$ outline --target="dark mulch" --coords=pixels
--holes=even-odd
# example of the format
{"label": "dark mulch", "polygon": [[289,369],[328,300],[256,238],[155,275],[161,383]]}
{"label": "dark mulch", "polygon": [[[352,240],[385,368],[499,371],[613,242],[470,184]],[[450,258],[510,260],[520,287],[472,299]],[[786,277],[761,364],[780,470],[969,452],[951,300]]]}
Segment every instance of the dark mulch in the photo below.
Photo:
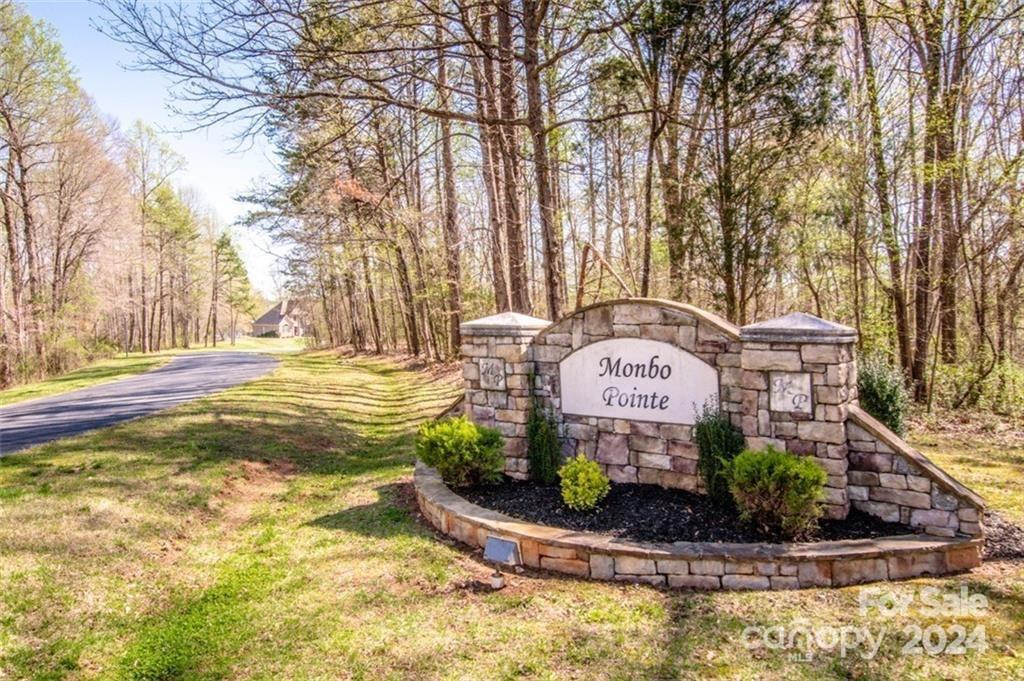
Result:
{"label": "dark mulch", "polygon": [[1024,559],[1024,527],[1011,522],[997,514],[991,513],[986,516],[984,525],[985,535],[985,543],[983,551],[984,560],[1007,559]]}
{"label": "dark mulch", "polygon": [[[610,493],[592,513],[576,512],[563,506],[558,485],[546,486],[505,478],[501,484],[458,489],[459,494],[476,504],[524,520],[551,526],[610,534],[627,540],[659,542],[690,541],[713,542],[759,542],[776,540],[740,523],[736,514],[713,505],[706,496],[679,490],[647,485],[612,483]],[[912,533],[913,529],[898,523],[889,523],[852,509],[847,519],[841,520],[821,520],[818,532],[809,540],[863,539]]]}

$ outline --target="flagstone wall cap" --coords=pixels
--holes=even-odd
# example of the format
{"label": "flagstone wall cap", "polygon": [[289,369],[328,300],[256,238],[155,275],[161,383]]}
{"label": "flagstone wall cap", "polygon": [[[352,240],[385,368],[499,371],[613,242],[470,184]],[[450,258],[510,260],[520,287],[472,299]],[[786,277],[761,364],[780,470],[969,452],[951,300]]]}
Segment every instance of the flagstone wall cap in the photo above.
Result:
{"label": "flagstone wall cap", "polygon": [[847,343],[857,341],[857,331],[853,328],[823,319],[813,315],[801,312],[795,312],[778,318],[743,326],[740,330],[740,337],[742,341],[761,342]]}
{"label": "flagstone wall cap", "polygon": [[537,332],[549,326],[551,322],[546,320],[515,312],[508,311],[460,324],[460,331],[466,335],[519,335],[525,332],[530,333]]}

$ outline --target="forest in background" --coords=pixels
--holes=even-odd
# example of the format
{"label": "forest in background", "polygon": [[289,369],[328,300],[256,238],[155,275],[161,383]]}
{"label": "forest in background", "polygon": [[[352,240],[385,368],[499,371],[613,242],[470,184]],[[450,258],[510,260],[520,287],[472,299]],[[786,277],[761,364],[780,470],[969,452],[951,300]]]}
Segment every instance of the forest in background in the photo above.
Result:
{"label": "forest in background", "polygon": [[185,162],[151,128],[140,122],[125,131],[106,119],[79,85],[51,29],[11,2],[0,2],[0,214],[4,228],[0,258],[0,387],[70,370],[90,360],[116,352],[149,351],[217,342],[218,338],[230,338],[254,310],[254,296],[235,244],[195,192],[174,183]]}
{"label": "forest in background", "polygon": [[174,105],[201,124],[229,119],[245,122],[247,134],[268,136],[279,152],[281,177],[247,197],[260,206],[248,223],[271,234],[284,257],[291,295],[316,302],[314,330],[321,343],[379,352],[398,349],[438,360],[458,354],[460,321],[508,309],[554,319],[584,303],[620,296],[665,297],[711,309],[740,324],[801,309],[857,327],[863,355],[881,355],[903,371],[910,391],[922,403],[1020,413],[1024,406],[1022,329],[1024,92],[1022,7],[1007,0],[630,0],[563,2],[548,0],[211,0],[200,4],[105,0],[107,35],[135,49],[139,68],[161,71],[175,79]]}

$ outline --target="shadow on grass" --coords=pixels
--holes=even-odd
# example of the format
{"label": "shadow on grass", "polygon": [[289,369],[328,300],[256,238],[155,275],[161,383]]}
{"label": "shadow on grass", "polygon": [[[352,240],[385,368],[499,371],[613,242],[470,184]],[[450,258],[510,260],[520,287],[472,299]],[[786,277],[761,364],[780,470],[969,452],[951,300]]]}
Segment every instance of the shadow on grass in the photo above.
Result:
{"label": "shadow on grass", "polygon": [[323,515],[307,523],[308,526],[330,530],[351,532],[364,536],[376,538],[386,538],[402,535],[419,534],[418,528],[413,519],[407,497],[412,487],[407,483],[391,483],[375,488],[379,496],[377,501],[347,508],[335,513]]}

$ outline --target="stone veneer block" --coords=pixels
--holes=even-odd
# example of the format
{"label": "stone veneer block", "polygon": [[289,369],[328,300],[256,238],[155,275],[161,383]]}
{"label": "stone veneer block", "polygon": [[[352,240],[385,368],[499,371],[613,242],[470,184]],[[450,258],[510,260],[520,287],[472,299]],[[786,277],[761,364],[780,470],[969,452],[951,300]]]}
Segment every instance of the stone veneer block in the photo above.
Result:
{"label": "stone veneer block", "polygon": [[590,576],[595,579],[606,580],[612,580],[615,575],[615,561],[614,557],[606,555],[594,554],[590,556]]}
{"label": "stone veneer block", "polygon": [[629,556],[622,556],[615,558],[614,562],[615,572],[618,574],[641,575],[652,575],[657,573],[656,565],[654,560]]}
{"label": "stone veneer block", "polygon": [[670,587],[695,589],[704,590],[717,590],[721,588],[720,578],[715,576],[701,575],[668,575],[668,583]]}
{"label": "stone veneer block", "polygon": [[563,559],[557,558],[541,557],[540,562],[540,567],[544,569],[585,577],[590,575],[589,562],[575,559]]}
{"label": "stone veneer block", "polygon": [[885,580],[889,578],[888,565],[884,558],[870,558],[869,559],[847,560],[838,560],[834,562],[832,569],[832,585],[840,586]]}
{"label": "stone veneer block", "polygon": [[769,577],[765,576],[740,574],[727,574],[721,578],[722,587],[726,589],[743,590],[765,590],[769,589],[771,585]]}
{"label": "stone veneer block", "polygon": [[772,591],[773,590],[793,590],[801,588],[798,577],[788,576],[773,576],[769,578]]}

